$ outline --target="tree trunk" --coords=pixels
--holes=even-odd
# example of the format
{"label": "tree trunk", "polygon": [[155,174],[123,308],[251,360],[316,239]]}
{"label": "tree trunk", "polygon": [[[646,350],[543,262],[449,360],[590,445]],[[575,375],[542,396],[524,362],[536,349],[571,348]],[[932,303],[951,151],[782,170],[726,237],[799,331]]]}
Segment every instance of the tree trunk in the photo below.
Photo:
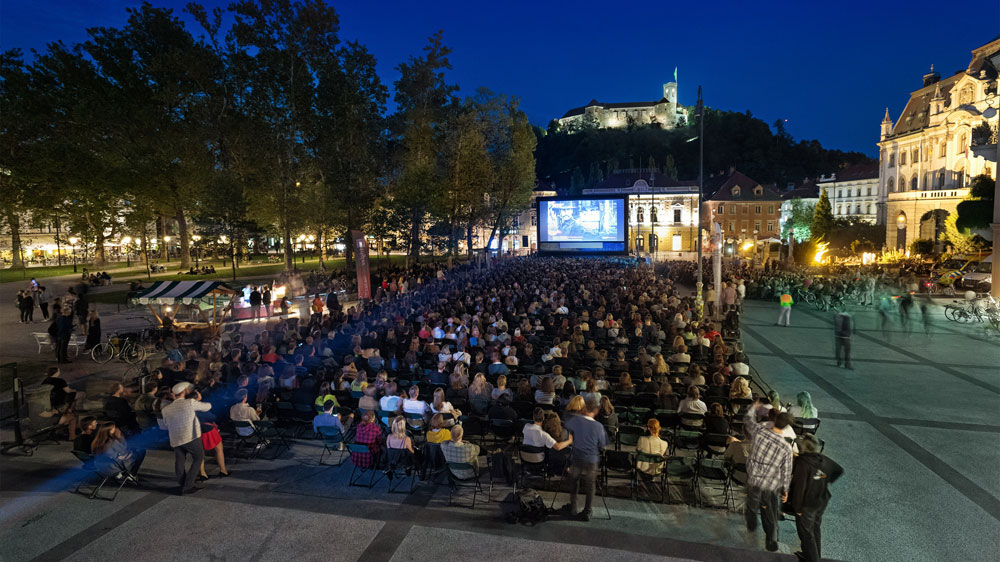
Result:
{"label": "tree trunk", "polygon": [[468,258],[471,259],[473,256],[473,223],[474,222],[470,221],[467,226],[466,231],[467,253]]}
{"label": "tree trunk", "polygon": [[413,263],[419,263],[421,241],[420,240],[420,232],[422,224],[422,219],[423,211],[420,209],[414,209],[412,217],[412,221],[410,233],[410,241],[409,256],[412,257]]}
{"label": "tree trunk", "polygon": [[237,259],[236,245],[234,237],[230,237],[231,244],[230,245],[231,268],[232,274],[232,279],[234,282],[236,281],[237,269],[236,263]]}
{"label": "tree trunk", "polygon": [[325,235],[327,230],[323,228],[319,228],[317,235],[317,243],[319,246],[319,264],[321,268],[323,268],[327,257],[326,240]]}
{"label": "tree trunk", "polygon": [[106,264],[105,241],[105,237],[103,229],[96,229],[95,250],[95,254],[93,266],[96,268],[104,267]]}
{"label": "tree trunk", "polygon": [[62,232],[59,215],[57,212],[54,217],[55,221],[56,231],[55,240],[57,248],[57,265],[62,266],[63,262],[62,249],[61,245],[62,241]]}
{"label": "tree trunk", "polygon": [[283,246],[285,267],[286,271],[292,271],[294,266],[293,259],[293,252],[290,227],[287,221],[285,221],[282,236],[283,234]]}
{"label": "tree trunk", "polygon": [[25,263],[23,258],[20,234],[20,217],[13,207],[7,209],[7,216],[8,222],[11,232],[12,268],[17,268],[24,267]]}
{"label": "tree trunk", "polygon": [[351,215],[349,211],[347,225],[348,227],[345,232],[344,238],[345,242],[345,272],[349,275],[355,272],[354,253],[354,243],[353,232],[350,227]]}
{"label": "tree trunk", "polygon": [[180,263],[179,267],[183,270],[189,269],[191,265],[191,252],[187,221],[182,207],[179,204],[176,209],[176,218],[178,225],[178,230],[180,253]]}
{"label": "tree trunk", "polygon": [[167,224],[165,216],[161,215],[160,220],[160,224],[161,232],[159,237],[160,245],[160,249],[161,259],[165,261],[168,259],[168,245],[165,239],[168,235],[167,230]]}

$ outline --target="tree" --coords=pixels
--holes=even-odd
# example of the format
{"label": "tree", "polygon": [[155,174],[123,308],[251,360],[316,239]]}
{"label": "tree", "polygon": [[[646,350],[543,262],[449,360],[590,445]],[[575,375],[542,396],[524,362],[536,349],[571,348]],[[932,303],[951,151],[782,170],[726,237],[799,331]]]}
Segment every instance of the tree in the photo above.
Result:
{"label": "tree", "polygon": [[820,189],[820,196],[819,201],[815,205],[813,217],[810,227],[811,237],[816,240],[827,238],[834,226],[834,219],[832,211],[832,207],[826,189]]}
{"label": "tree", "polygon": [[480,118],[480,111],[488,108],[490,92],[481,90],[478,99],[467,99],[461,108],[456,110],[445,127],[444,142],[444,181],[435,204],[435,213],[443,219],[441,229],[447,232],[446,248],[449,255],[457,254],[460,231],[465,230],[467,245],[471,249],[470,239],[472,226],[482,218],[484,194],[491,192],[496,179],[496,170],[488,152],[485,124]]}
{"label": "tree", "polygon": [[526,114],[519,109],[519,100],[507,97],[504,104],[505,112],[502,122],[504,126],[498,144],[493,152],[494,159],[497,163],[498,178],[490,200],[489,212],[491,216],[492,228],[486,248],[492,247],[492,242],[499,232],[499,242],[497,246],[501,247],[504,234],[508,228],[513,217],[529,204],[535,183],[535,162],[534,153],[537,141]]}
{"label": "tree", "polygon": [[251,217],[263,222],[276,222],[282,240],[286,269],[291,270],[293,266],[292,232],[304,224],[310,202],[302,186],[316,186],[317,169],[304,142],[314,124],[318,71],[329,63],[338,42],[339,20],[334,10],[321,1],[263,0],[254,1],[244,0],[235,3],[229,8],[235,20],[230,33],[233,50],[231,61],[246,87],[241,99],[246,114],[260,127],[258,141],[260,159],[255,161],[254,182],[250,183]]}
{"label": "tree", "polygon": [[667,154],[664,161],[663,172],[664,175],[673,180],[677,180],[677,171],[674,159],[671,154]]}
{"label": "tree", "polygon": [[586,187],[587,183],[585,178],[580,168],[576,167],[573,171],[573,173],[570,179],[570,189],[573,194],[579,194]]}
{"label": "tree", "polygon": [[945,231],[939,235],[939,240],[950,245],[953,253],[960,254],[976,253],[982,251],[988,247],[988,243],[981,237],[970,233],[969,230],[957,227],[958,214],[951,213],[944,219]]}
{"label": "tree", "polygon": [[0,53],[0,107],[4,107],[4,117],[0,122],[0,202],[3,208],[3,217],[11,233],[12,267],[24,267],[22,243],[20,237],[22,213],[33,207],[31,194],[33,185],[32,170],[35,165],[34,141],[39,135],[37,116],[32,110],[31,78],[25,67],[19,50],[11,50]]}
{"label": "tree", "polygon": [[987,230],[993,221],[993,214],[996,182],[989,175],[983,174],[972,179],[970,183],[970,192],[968,198],[957,205],[958,216],[956,220],[956,227],[963,230]]}
{"label": "tree", "polygon": [[790,218],[782,226],[782,238],[787,239],[790,234],[794,236],[797,243],[802,242],[811,238],[811,226],[815,212],[815,204],[805,202],[800,198],[794,198],[791,202],[791,209]]}

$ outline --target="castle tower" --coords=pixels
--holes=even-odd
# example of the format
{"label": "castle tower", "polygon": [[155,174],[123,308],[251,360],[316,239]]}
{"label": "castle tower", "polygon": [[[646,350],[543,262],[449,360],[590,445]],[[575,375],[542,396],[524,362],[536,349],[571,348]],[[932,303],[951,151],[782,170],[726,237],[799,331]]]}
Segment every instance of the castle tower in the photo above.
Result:
{"label": "castle tower", "polygon": [[888,108],[886,108],[884,117],[881,123],[881,138],[884,139],[892,132],[893,126],[892,120],[890,119],[889,112]]}

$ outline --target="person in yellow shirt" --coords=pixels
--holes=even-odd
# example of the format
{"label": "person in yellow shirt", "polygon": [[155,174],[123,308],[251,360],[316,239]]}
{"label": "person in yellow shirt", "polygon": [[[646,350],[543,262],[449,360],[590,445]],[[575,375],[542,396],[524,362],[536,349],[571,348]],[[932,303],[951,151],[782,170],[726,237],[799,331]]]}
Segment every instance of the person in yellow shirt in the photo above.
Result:
{"label": "person in yellow shirt", "polygon": [[788,290],[784,290],[779,298],[780,310],[778,319],[774,325],[778,325],[788,327],[790,322],[790,313],[793,303],[793,299]]}
{"label": "person in yellow shirt", "polygon": [[444,427],[445,425],[443,417],[441,414],[435,414],[431,419],[429,432],[428,430],[426,434],[426,442],[439,444],[451,440],[451,434],[450,430]]}

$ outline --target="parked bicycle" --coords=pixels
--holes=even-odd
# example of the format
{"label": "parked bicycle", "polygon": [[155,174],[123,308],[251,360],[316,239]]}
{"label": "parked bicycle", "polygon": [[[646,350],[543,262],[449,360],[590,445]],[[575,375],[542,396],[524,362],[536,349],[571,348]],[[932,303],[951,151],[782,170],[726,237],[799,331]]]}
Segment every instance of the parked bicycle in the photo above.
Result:
{"label": "parked bicycle", "polygon": [[104,364],[115,358],[119,358],[129,364],[133,364],[143,360],[146,356],[146,350],[139,342],[139,335],[133,333],[127,334],[118,334],[112,333],[106,342],[96,345],[91,352],[92,359],[99,364]]}

